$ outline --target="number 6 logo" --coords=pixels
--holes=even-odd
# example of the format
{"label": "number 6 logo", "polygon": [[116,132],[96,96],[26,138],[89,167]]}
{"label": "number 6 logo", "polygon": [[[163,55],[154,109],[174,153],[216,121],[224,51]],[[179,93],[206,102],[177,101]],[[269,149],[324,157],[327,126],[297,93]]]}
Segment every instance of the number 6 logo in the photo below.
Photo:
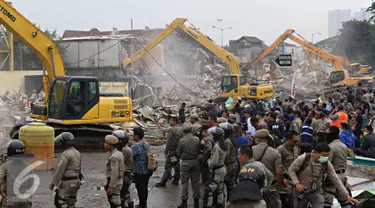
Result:
{"label": "number 6 logo", "polygon": [[[40,182],[40,179],[38,175],[34,174],[27,174],[35,168],[45,163],[43,162],[45,161],[36,161],[30,165],[19,174],[15,180],[14,184],[13,185],[13,190],[16,196],[21,199],[26,199],[33,195],[39,186]],[[28,180],[31,178],[35,179],[34,180],[34,182],[32,186],[23,194],[20,193],[20,186]]]}

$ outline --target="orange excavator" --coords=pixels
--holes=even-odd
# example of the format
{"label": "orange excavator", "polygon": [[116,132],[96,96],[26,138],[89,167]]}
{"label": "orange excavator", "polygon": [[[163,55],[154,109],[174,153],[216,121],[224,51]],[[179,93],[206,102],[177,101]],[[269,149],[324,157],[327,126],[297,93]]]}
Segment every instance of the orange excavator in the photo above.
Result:
{"label": "orange excavator", "polygon": [[269,48],[268,48],[250,63],[252,67],[256,66],[259,62],[277,47],[284,41],[288,38],[293,41],[300,45],[307,51],[311,53],[328,62],[334,66],[336,70],[331,72],[329,81],[330,83],[330,88],[324,90],[324,96],[327,97],[335,90],[340,87],[346,87],[360,84],[361,83],[363,87],[367,86],[372,87],[374,76],[369,75],[367,76],[353,76],[348,69],[343,66],[349,65],[350,67],[350,62],[346,58],[342,57],[335,56],[323,50],[318,48],[298,34],[292,29],[288,29],[278,38],[273,42]]}

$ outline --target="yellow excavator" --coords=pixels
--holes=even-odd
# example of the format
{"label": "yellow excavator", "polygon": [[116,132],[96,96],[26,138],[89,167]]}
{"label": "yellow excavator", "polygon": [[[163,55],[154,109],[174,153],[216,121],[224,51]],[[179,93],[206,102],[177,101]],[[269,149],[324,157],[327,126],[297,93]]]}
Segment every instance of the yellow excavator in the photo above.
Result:
{"label": "yellow excavator", "polygon": [[[3,25],[34,52],[38,55],[44,67],[43,72],[43,85],[46,96],[44,105],[38,106],[32,104],[31,115],[32,118],[46,123],[55,128],[55,135],[62,131],[71,131],[78,139],[78,145],[82,147],[102,149],[104,135],[109,133],[113,130],[109,124],[117,122],[125,122],[132,121],[132,101],[129,97],[125,97],[121,94],[108,93],[106,94],[100,94],[99,89],[99,81],[97,77],[79,76],[67,76],[64,67],[63,60],[59,51],[51,38],[32,23],[4,0],[0,0],[0,6],[2,10],[0,18],[0,23]],[[11,138],[18,138],[18,131],[21,126],[17,124],[11,132]]]}
{"label": "yellow excavator", "polygon": [[[304,49],[313,54],[328,62],[334,66],[336,70],[331,72],[329,82],[330,80],[330,86],[335,88],[324,89],[324,96],[328,97],[336,90],[341,87],[345,87],[352,86],[356,85],[360,83],[364,87],[368,87],[372,88],[372,84],[375,76],[352,76],[347,69],[342,66],[342,62],[350,63],[348,60],[342,57],[338,57],[328,53],[323,50],[318,48],[298,34],[292,29],[288,29],[278,38],[273,42],[269,48],[268,48],[250,63],[253,67],[257,64],[274,49],[284,41],[288,38],[293,41],[302,46]],[[293,35],[295,32],[296,36]]]}
{"label": "yellow excavator", "polygon": [[240,73],[240,69],[237,58],[231,53],[212,42],[206,35],[199,31],[199,29],[190,23],[190,27],[185,25],[188,20],[184,18],[176,18],[173,22],[166,27],[156,38],[141,49],[133,56],[123,60],[123,66],[125,70],[129,70],[132,63],[141,58],[153,48],[173,32],[178,29],[183,31],[207,49],[220,58],[230,67],[231,73],[223,76],[221,84],[220,97],[229,97],[240,96],[241,98],[258,99],[272,98],[274,94],[273,85],[263,81],[258,81],[247,84],[244,76]]}

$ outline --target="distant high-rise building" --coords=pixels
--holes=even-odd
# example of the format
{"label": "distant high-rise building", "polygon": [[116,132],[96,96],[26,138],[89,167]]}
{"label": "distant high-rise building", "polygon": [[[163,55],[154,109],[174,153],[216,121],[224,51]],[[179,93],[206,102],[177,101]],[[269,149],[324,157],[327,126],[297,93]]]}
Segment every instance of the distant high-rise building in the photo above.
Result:
{"label": "distant high-rise building", "polygon": [[328,33],[329,37],[333,37],[337,35],[339,31],[342,27],[342,23],[350,20],[351,18],[351,10],[333,10],[328,12]]}
{"label": "distant high-rise building", "polygon": [[370,19],[372,15],[371,12],[367,12],[366,10],[368,9],[365,8],[361,8],[360,11],[355,12],[353,15],[352,19],[359,20],[359,21],[368,20]]}

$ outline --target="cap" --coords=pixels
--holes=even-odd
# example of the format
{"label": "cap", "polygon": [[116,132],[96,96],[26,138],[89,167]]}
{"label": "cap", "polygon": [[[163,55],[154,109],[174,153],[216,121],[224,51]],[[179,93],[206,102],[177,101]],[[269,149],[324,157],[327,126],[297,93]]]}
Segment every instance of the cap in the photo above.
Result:
{"label": "cap", "polygon": [[224,136],[224,130],[221,128],[217,127],[213,127],[209,129],[208,128],[208,133],[214,136],[215,137],[219,137]]}
{"label": "cap", "polygon": [[266,129],[261,129],[256,131],[255,132],[255,138],[265,138],[269,136],[269,131]]}
{"label": "cap", "polygon": [[224,130],[233,130],[233,128],[234,128],[232,124],[228,123],[220,123],[219,126],[221,128]]}
{"label": "cap", "polygon": [[227,119],[226,119],[222,117],[218,118],[217,119],[217,123],[227,123]]}
{"label": "cap", "polygon": [[111,135],[107,135],[105,138],[105,142],[109,144],[114,145],[118,143],[118,138],[115,136]]}
{"label": "cap", "polygon": [[193,119],[198,119],[200,117],[196,114],[193,114],[189,117]]}
{"label": "cap", "polygon": [[192,124],[191,124],[187,122],[185,122],[182,126],[184,133],[186,131],[191,132],[192,130]]}

